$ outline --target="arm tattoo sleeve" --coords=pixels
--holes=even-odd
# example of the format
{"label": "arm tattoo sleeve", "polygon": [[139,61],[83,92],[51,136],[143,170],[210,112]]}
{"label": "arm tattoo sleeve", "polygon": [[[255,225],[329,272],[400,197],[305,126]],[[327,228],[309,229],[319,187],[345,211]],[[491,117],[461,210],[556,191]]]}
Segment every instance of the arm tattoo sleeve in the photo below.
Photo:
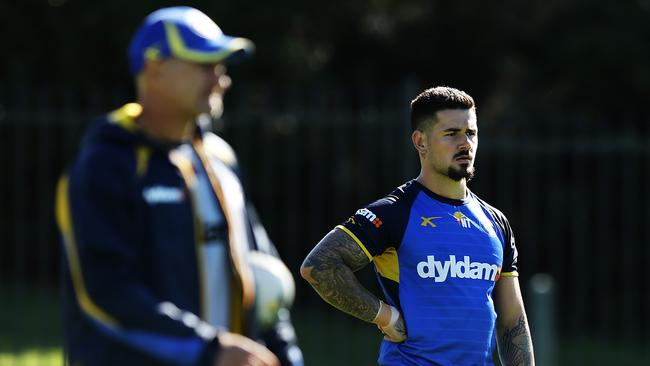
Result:
{"label": "arm tattoo sleeve", "polygon": [[345,233],[339,230],[333,230],[321,240],[303,262],[301,271],[307,280],[323,299],[338,309],[365,321],[372,322],[379,309],[379,300],[360,284],[353,272],[362,268],[368,264],[369,260],[360,247]]}
{"label": "arm tattoo sleeve", "polygon": [[534,365],[532,345],[530,334],[525,316],[521,315],[511,329],[506,326],[498,326],[498,341],[499,353],[501,361],[504,366],[523,366]]}

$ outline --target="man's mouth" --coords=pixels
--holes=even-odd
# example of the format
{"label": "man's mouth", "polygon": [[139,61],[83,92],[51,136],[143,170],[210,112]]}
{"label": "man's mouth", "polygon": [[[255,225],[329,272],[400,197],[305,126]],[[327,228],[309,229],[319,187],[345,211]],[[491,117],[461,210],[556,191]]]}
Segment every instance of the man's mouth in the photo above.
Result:
{"label": "man's mouth", "polygon": [[470,163],[472,159],[470,155],[468,154],[459,154],[455,156],[454,155],[454,160],[461,163]]}

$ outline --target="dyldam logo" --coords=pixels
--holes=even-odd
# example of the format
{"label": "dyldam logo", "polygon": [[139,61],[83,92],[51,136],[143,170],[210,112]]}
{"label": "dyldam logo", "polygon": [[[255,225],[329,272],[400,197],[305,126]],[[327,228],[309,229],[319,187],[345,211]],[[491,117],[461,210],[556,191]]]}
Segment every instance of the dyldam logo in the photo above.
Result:
{"label": "dyldam logo", "polygon": [[417,273],[422,278],[432,278],[437,282],[442,282],[446,281],[448,277],[457,278],[479,280],[487,280],[494,281],[500,270],[496,264],[477,262],[472,262],[469,256],[464,256],[462,261],[457,261],[455,255],[450,255],[448,260],[444,261],[437,261],[433,255],[428,255],[426,261],[419,262],[417,266]]}

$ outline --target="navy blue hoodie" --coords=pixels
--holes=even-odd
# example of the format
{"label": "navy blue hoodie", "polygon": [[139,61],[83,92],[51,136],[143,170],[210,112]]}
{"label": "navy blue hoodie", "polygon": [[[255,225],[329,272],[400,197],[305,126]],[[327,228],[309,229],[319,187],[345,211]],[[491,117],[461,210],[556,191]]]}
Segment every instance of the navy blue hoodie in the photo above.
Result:
{"label": "navy blue hoodie", "polygon": [[[191,169],[187,170],[187,162],[175,153],[179,146],[159,144],[148,139],[140,130],[135,120],[142,110],[138,104],[129,104],[101,118],[88,130],[77,158],[60,180],[57,192],[57,220],[64,244],[64,309],[65,349],[71,365],[211,365],[219,348],[217,335],[220,330],[204,321],[205,301],[201,288],[202,274],[200,252],[200,221],[191,201]],[[273,247],[267,243],[257,243],[252,227],[259,224],[246,215],[246,233],[235,233],[236,228],[229,225],[227,235],[231,237],[228,261],[232,266],[230,282],[230,331],[261,339],[287,365],[302,364],[299,350],[295,344],[295,335],[289,321],[280,322],[275,328],[262,334],[257,332],[252,314],[254,290],[251,286],[250,272],[242,258],[242,250],[257,250],[261,247]],[[210,165],[209,160],[216,159],[236,171],[234,156],[229,146],[214,134],[198,130],[191,147]],[[217,182],[214,190],[225,213],[228,199],[219,189]],[[246,243],[234,243],[232,237]]]}

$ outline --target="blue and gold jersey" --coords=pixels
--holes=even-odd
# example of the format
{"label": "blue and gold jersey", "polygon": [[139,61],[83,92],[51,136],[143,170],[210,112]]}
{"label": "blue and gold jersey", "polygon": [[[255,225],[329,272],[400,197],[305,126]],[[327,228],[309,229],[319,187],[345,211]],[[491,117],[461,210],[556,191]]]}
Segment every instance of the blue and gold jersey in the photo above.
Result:
{"label": "blue and gold jersey", "polygon": [[357,211],[348,221],[337,227],[355,240],[374,264],[387,303],[397,307],[404,317],[408,338],[404,343],[381,342],[379,365],[492,365],[496,314],[491,296],[492,291],[500,276],[517,276],[517,253],[513,233],[505,216],[470,192],[464,200],[454,200],[437,195],[413,179],[387,196]]}

